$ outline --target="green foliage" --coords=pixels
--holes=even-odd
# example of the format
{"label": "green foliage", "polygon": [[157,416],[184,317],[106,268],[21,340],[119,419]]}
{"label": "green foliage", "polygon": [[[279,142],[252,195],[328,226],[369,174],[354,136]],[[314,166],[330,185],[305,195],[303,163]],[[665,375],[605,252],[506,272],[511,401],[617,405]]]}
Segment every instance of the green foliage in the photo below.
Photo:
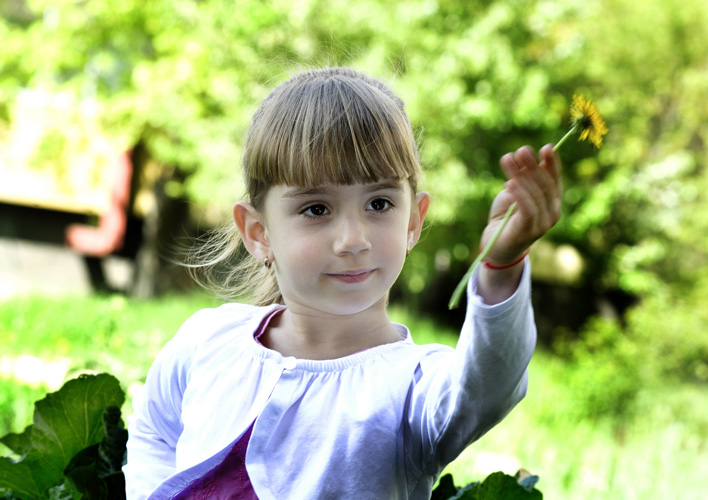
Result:
{"label": "green foliage", "polygon": [[702,333],[708,329],[708,313],[703,306],[708,293],[708,279],[704,276],[696,276],[694,286],[681,294],[653,294],[629,310],[623,323],[615,318],[596,316],[587,322],[578,336],[569,334],[555,339],[554,350],[568,363],[557,367],[570,387],[577,388],[569,396],[573,402],[571,411],[582,417],[602,417],[625,418],[637,411],[637,399],[644,386],[687,381],[693,383],[705,383],[708,379],[708,337]]}
{"label": "green foliage", "polygon": [[575,418],[588,418],[608,417],[619,418],[626,417],[634,408],[633,404],[646,379],[643,375],[642,368],[643,358],[638,355],[640,346],[626,335],[622,328],[616,321],[600,317],[590,319],[578,340],[559,340],[556,344],[557,351],[568,358],[568,367],[562,367],[567,384],[575,390],[570,394],[572,411],[577,413]]}
{"label": "green foliage", "polygon": [[[708,87],[704,69],[708,6],[701,0],[686,0],[678,10],[668,0],[584,2],[532,0],[479,2],[369,0],[362,2],[306,0],[295,3],[246,1],[126,0],[119,7],[96,0],[81,2],[36,0],[18,13],[8,9],[0,19],[4,50],[0,55],[0,115],[12,119],[15,100],[21,88],[43,88],[50,92],[67,91],[85,102],[95,102],[105,129],[124,148],[141,141],[160,163],[182,170],[168,192],[225,210],[241,192],[238,167],[245,130],[254,108],[275,84],[306,65],[349,64],[389,80],[404,99],[423,144],[423,161],[428,168],[422,186],[432,192],[431,229],[409,260],[401,283],[404,296],[424,307],[420,293],[434,282],[451,283],[441,292],[447,296],[474,254],[491,198],[504,182],[496,162],[501,155],[526,143],[537,145],[558,140],[565,130],[571,94],[581,92],[596,101],[611,131],[598,154],[585,144],[564,148],[566,197],[565,218],[548,239],[575,246],[586,261],[585,283],[600,290],[619,288],[643,297],[662,287],[691,286],[690,275],[697,265],[706,267],[706,221],[700,215],[708,204],[705,172],[708,112],[702,102]],[[47,152],[56,157],[56,139]]]}
{"label": "green foliage", "polygon": [[[167,296],[160,299],[147,300],[117,296],[67,297],[56,298],[22,297],[4,301],[0,309],[0,342],[4,366],[15,364],[19,366],[25,357],[31,357],[38,366],[32,372],[37,380],[25,380],[23,373],[16,372],[0,373],[0,434],[23,429],[32,419],[32,403],[50,389],[59,387],[65,378],[85,371],[112,372],[128,387],[143,381],[149,367],[160,349],[176,332],[182,323],[199,308],[218,306],[215,300],[199,293],[180,296]],[[126,404],[122,411],[131,412],[130,404]]]}
{"label": "green foliage", "polygon": [[[25,500],[44,499],[50,497],[69,497],[61,494],[60,489],[67,489],[74,497],[74,492],[82,494],[98,486],[84,479],[90,473],[95,473],[101,481],[109,482],[103,487],[107,492],[109,484],[115,486],[115,477],[120,445],[124,447],[127,436],[122,427],[119,408],[123,403],[125,397],[116,378],[103,374],[94,376],[84,375],[69,381],[58,391],[50,394],[35,404],[34,423],[19,434],[10,434],[0,439],[3,444],[12,450],[16,459],[0,458],[0,491],[13,498]],[[88,449],[95,449],[98,455],[91,464]],[[110,498],[105,496],[88,498]]]}
{"label": "green foliage", "polygon": [[708,381],[708,337],[704,332],[708,331],[708,311],[705,307],[705,302],[708,295],[708,277],[699,274],[694,276],[693,286],[681,293],[656,295],[647,299],[627,313],[625,335],[631,338],[637,347],[638,353],[645,370],[652,376],[651,381],[655,382],[657,379],[686,380],[696,383],[704,383]]}
{"label": "green foliage", "polygon": [[515,478],[501,472],[496,472],[491,474],[481,482],[472,483],[459,489],[455,487],[450,473],[440,478],[439,486],[433,491],[432,500],[541,500],[544,496],[534,487],[538,480],[538,476],[527,475],[521,479],[518,472]]}
{"label": "green foliage", "polygon": [[[128,385],[143,380],[151,363],[164,343],[173,336],[184,321],[198,309],[218,305],[214,299],[198,293],[187,295],[165,297],[161,300],[145,300],[120,296],[66,297],[59,298],[21,297],[4,301],[0,310],[0,343],[3,347],[3,355],[9,360],[17,360],[24,355],[41,358],[48,362],[64,362],[66,372],[58,376],[90,370],[112,372]],[[41,388],[10,389],[11,384],[5,381],[0,374],[0,389],[8,385],[8,391],[0,390],[0,408],[6,398],[10,401],[22,399],[29,403],[42,394]],[[0,418],[0,432],[11,427],[5,427],[5,417],[10,418],[11,413],[2,412]]]}

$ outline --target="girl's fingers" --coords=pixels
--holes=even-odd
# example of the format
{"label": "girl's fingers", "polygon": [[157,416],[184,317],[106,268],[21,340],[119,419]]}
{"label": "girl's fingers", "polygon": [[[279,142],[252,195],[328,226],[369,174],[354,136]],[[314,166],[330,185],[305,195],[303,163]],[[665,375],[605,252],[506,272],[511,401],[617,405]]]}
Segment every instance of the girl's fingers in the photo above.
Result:
{"label": "girl's fingers", "polygon": [[527,179],[528,175],[521,174],[508,184],[510,184],[509,188],[517,203],[518,213],[524,221],[524,225],[526,229],[530,229],[537,223],[528,224],[529,221],[535,221],[543,210],[542,208],[545,204],[545,198],[539,188],[532,182]]}
{"label": "girl's fingers", "polygon": [[512,153],[505,154],[500,160],[500,164],[505,174],[509,179],[507,183],[507,189],[511,197],[518,203],[518,224],[523,226],[522,232],[528,231],[532,233],[543,232],[554,225],[560,216],[561,180],[561,165],[557,155],[550,144],[542,147],[537,158],[535,151],[529,146],[525,146]]}
{"label": "girl's fingers", "polygon": [[530,146],[523,146],[517,150],[514,154],[514,158],[517,164],[521,169],[525,168],[532,169],[537,165],[537,161],[536,157],[535,152]]}
{"label": "girl's fingers", "polygon": [[557,152],[553,150],[553,144],[548,144],[540,150],[541,158],[548,171],[556,182],[560,183],[562,176],[562,166]]}
{"label": "girl's fingers", "polygon": [[[532,182],[536,182],[541,187],[553,182],[552,177],[546,168],[541,167],[538,161],[534,150],[529,146],[520,147],[514,154],[505,155],[504,166],[507,168],[505,172],[510,178],[522,175],[526,175],[526,179]],[[531,179],[527,176],[531,175]]]}
{"label": "girl's fingers", "polygon": [[508,179],[512,179],[518,175],[520,169],[516,163],[513,153],[507,153],[501,157],[500,161],[500,165],[504,173]]}
{"label": "girl's fingers", "polygon": [[552,210],[549,210],[546,200],[541,190],[537,188],[530,188],[520,183],[514,182],[512,188],[512,194],[517,202],[517,209],[516,218],[513,229],[511,227],[511,234],[515,234],[513,240],[524,242],[524,246],[529,246],[549,229],[553,226],[556,220]]}
{"label": "girl's fingers", "polygon": [[533,149],[527,146],[518,150],[514,156],[515,162],[519,168],[518,178],[527,191],[537,203],[540,208],[544,206],[555,212],[560,194],[561,176],[558,159],[551,146],[547,145],[540,151],[541,163],[537,161]]}
{"label": "girl's fingers", "polygon": [[515,199],[524,206],[521,212],[527,212],[533,208],[528,205],[530,197],[537,205],[540,201],[538,195],[538,191],[534,183],[538,184],[545,181],[539,174],[544,175],[539,170],[533,149],[528,146],[524,146],[515,152],[503,156],[500,162],[505,174],[509,179],[509,185],[515,185],[519,186],[515,190]]}
{"label": "girl's fingers", "polygon": [[538,207],[541,207],[548,198],[545,192],[552,181],[549,174],[544,169],[540,168],[530,148],[521,148],[515,155],[516,164],[520,166],[519,172],[515,178],[525,192],[527,197],[533,200]]}
{"label": "girl's fingers", "polygon": [[554,224],[560,217],[562,198],[562,165],[557,152],[553,150],[553,146],[550,143],[542,148],[540,152],[542,160],[542,165],[549,174],[552,180],[548,192],[548,204],[554,218]]}

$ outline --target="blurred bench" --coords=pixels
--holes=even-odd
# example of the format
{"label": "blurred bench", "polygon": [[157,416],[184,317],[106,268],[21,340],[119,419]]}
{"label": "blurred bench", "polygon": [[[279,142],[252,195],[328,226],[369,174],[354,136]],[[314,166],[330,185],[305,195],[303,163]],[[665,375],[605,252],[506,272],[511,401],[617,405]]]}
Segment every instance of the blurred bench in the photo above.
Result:
{"label": "blurred bench", "polygon": [[130,215],[131,188],[133,169],[130,153],[119,154],[104,170],[109,188],[103,196],[84,192],[72,197],[62,193],[58,186],[53,187],[46,172],[19,169],[0,162],[0,236],[12,239],[18,239],[66,246],[83,257],[92,287],[98,291],[112,291],[107,282],[102,263],[103,259],[111,255],[135,259],[140,244],[141,234],[140,222]]}

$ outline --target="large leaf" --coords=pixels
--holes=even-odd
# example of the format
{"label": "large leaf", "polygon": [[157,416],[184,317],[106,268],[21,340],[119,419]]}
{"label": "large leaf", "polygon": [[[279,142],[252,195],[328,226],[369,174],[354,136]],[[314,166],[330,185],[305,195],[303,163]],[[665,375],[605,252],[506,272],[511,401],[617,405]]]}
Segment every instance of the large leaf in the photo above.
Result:
{"label": "large leaf", "polygon": [[60,390],[35,403],[34,424],[29,427],[31,447],[22,460],[16,463],[6,459],[0,462],[0,491],[7,490],[27,500],[42,499],[49,488],[62,482],[64,470],[74,456],[82,450],[100,442],[104,436],[102,416],[105,408],[109,406],[121,406],[124,400],[124,394],[116,378],[107,374],[83,375],[66,383]]}
{"label": "large leaf", "polygon": [[540,491],[536,489],[529,490],[517,482],[517,479],[502,472],[496,472],[491,474],[479,485],[453,498],[461,500],[541,500],[543,497]]}

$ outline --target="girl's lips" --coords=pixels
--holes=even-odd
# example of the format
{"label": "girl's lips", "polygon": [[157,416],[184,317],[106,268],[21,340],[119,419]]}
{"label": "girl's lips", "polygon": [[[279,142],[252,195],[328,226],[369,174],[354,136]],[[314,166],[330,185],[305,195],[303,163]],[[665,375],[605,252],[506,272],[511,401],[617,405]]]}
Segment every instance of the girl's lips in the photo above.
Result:
{"label": "girl's lips", "polygon": [[358,270],[356,271],[347,271],[340,273],[332,273],[327,275],[333,278],[346,283],[360,283],[366,280],[373,274],[374,270]]}

